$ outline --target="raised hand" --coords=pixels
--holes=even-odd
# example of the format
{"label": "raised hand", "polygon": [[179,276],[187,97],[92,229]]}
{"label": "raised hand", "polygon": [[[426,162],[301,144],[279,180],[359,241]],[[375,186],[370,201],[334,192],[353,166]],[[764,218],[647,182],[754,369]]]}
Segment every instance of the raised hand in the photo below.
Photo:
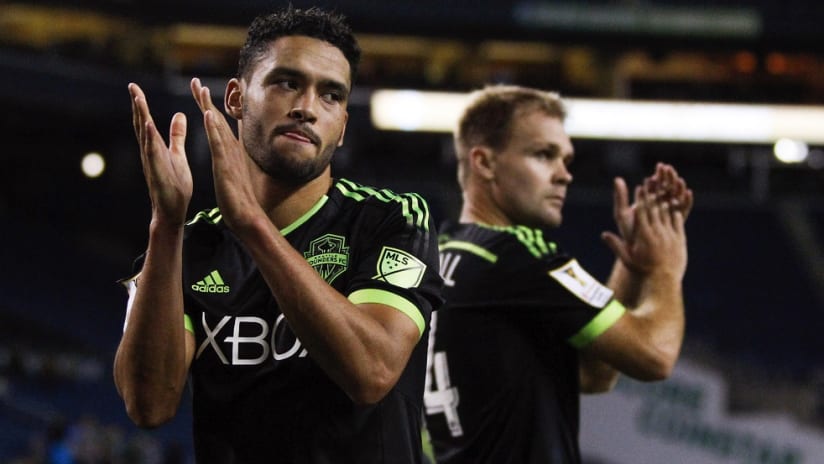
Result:
{"label": "raised hand", "polygon": [[137,84],[130,83],[128,87],[132,102],[133,127],[140,148],[141,162],[148,189],[152,207],[152,217],[154,221],[160,221],[175,226],[181,226],[185,223],[188,206],[192,196],[193,186],[192,177],[185,153],[185,142],[187,123],[185,115],[177,112],[171,120],[168,147],[158,131],[151,115],[145,95]]}
{"label": "raised hand", "polygon": [[652,176],[647,177],[640,186],[636,187],[634,194],[634,202],[630,206],[628,191],[625,181],[619,177],[614,180],[613,203],[613,215],[619,234],[607,231],[602,233],[602,239],[625,265],[632,270],[639,270],[630,252],[635,235],[635,220],[640,194],[644,194],[645,201],[653,201],[667,206],[667,210],[672,213],[679,212],[685,221],[693,205],[693,193],[671,165],[663,163],[658,163]]}
{"label": "raised hand", "polygon": [[200,80],[196,78],[191,81],[192,94],[204,117],[204,123],[212,156],[212,166],[217,203],[228,226],[234,230],[249,224],[258,212],[263,212],[251,187],[251,175],[247,156],[240,142],[224,116],[214,105],[208,87],[203,86]]}
{"label": "raised hand", "polygon": [[639,187],[636,191],[636,204],[634,210],[635,229],[627,248],[628,258],[638,270],[644,273],[659,272],[666,272],[680,280],[685,273],[687,262],[686,235],[684,227],[684,215],[681,209],[674,209],[670,202],[662,201],[653,194]]}
{"label": "raised hand", "polygon": [[692,190],[688,188],[685,180],[679,176],[673,166],[663,163],[658,163],[654,174],[644,180],[644,189],[649,193],[655,193],[658,200],[661,201],[669,202],[673,209],[681,211],[685,220],[688,216],[693,206],[693,194]]}

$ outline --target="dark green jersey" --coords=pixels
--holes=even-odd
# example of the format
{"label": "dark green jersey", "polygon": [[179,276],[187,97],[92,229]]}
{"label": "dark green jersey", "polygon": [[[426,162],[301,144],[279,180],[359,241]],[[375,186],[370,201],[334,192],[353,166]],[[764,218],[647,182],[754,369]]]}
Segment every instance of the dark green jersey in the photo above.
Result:
{"label": "dark green jersey", "polygon": [[575,260],[544,239],[542,231],[523,227],[492,227],[462,224],[441,232],[441,273],[444,279],[444,306],[433,315],[425,399],[427,424],[439,463],[490,464],[564,464],[581,462],[578,444],[579,384],[577,348],[586,345],[608,328],[624,313],[624,307],[613,298],[613,293],[583,270]]}
{"label": "dark green jersey", "polygon": [[406,313],[418,326],[422,336],[396,386],[376,405],[358,406],[326,375],[292,332],[270,290],[247,251],[224,224],[218,209],[199,213],[185,228],[183,284],[187,328],[195,334],[196,350],[190,373],[193,398],[194,438],[197,463],[245,463],[384,463],[422,463],[421,437],[422,401],[430,314],[441,302],[436,238],[425,200],[414,194],[396,194],[387,190],[375,190],[340,178],[320,202],[296,222],[281,231],[294,248],[299,251],[328,283],[354,303],[384,303]]}

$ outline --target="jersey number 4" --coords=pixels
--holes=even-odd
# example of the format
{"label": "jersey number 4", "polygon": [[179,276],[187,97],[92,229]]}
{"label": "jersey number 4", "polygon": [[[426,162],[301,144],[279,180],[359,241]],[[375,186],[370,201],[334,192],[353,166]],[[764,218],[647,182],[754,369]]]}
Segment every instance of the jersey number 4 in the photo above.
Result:
{"label": "jersey number 4", "polygon": [[451,386],[446,351],[434,352],[434,340],[437,324],[437,310],[431,315],[430,334],[428,344],[427,373],[425,383],[424,402],[427,415],[444,414],[452,437],[463,436],[463,431],[458,413],[459,395],[457,387]]}

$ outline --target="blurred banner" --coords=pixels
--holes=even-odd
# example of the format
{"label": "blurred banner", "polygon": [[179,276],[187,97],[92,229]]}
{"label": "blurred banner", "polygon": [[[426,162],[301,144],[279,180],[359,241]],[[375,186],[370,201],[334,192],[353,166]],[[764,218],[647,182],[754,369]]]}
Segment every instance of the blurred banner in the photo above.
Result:
{"label": "blurred banner", "polygon": [[667,381],[652,383],[641,383],[622,377],[614,391],[603,395],[583,395],[582,400],[580,443],[586,462],[609,464],[651,464],[674,463],[705,464],[816,464],[824,463],[824,434],[800,424],[787,414],[763,415],[732,415],[727,412],[727,385],[721,376],[682,359],[671,377]]}

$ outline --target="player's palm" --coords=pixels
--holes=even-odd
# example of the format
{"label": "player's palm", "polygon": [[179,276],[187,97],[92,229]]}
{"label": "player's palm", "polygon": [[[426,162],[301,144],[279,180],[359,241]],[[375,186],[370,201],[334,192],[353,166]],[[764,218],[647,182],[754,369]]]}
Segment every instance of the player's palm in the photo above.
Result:
{"label": "player's palm", "polygon": [[154,219],[166,221],[175,224],[182,224],[185,220],[189,203],[192,197],[193,185],[192,176],[185,153],[185,142],[187,123],[185,115],[178,113],[173,116],[170,126],[169,145],[165,144],[152,119],[145,96],[137,84],[130,84],[129,89],[132,98],[133,124],[136,137],[140,146],[141,161],[150,197]]}
{"label": "player's palm", "polygon": [[241,144],[221,112],[212,103],[209,89],[201,84],[199,79],[192,79],[191,89],[196,102],[204,115],[204,121],[211,152],[216,199],[224,219],[229,227],[236,231],[253,221],[255,214],[262,211],[251,187],[249,166]]}
{"label": "player's palm", "polygon": [[687,256],[683,214],[681,210],[672,208],[670,203],[658,201],[654,196],[641,190],[636,201],[634,218],[635,226],[633,234],[627,242],[625,253],[637,270],[644,273],[661,272],[671,273],[679,278],[683,277],[686,267]]}
{"label": "player's palm", "polygon": [[615,179],[613,198],[613,216],[619,233],[604,232],[603,239],[624,264],[631,269],[639,271],[639,264],[634,261],[633,255],[630,251],[633,247],[633,239],[635,231],[635,218],[639,195],[643,192],[648,200],[668,205],[673,211],[679,211],[685,221],[693,205],[693,194],[684,181],[672,166],[659,162],[652,176],[645,178],[642,184],[635,188],[633,203],[629,204],[629,197],[627,187],[623,179],[619,178]]}

